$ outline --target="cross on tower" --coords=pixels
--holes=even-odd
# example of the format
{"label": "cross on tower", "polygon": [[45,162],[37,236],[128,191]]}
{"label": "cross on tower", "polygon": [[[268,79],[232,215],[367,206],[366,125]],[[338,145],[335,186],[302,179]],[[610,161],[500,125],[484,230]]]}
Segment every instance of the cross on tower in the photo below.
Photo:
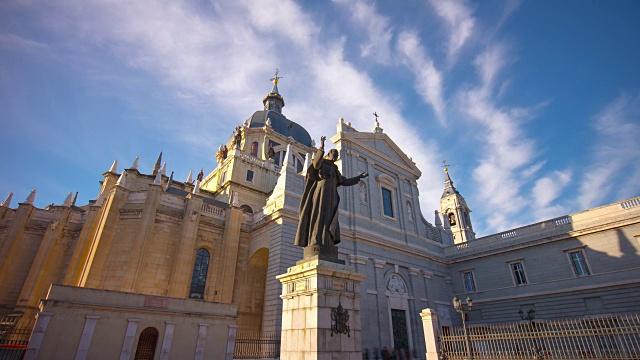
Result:
{"label": "cross on tower", "polygon": [[378,119],[379,115],[378,116],[377,112],[374,112],[373,114],[375,117],[375,124],[377,129],[379,127],[379,123]]}
{"label": "cross on tower", "polygon": [[269,80],[275,83],[274,84],[278,85],[279,79],[284,78],[279,76],[278,77],[279,71],[279,69],[276,69],[275,74],[275,76]]}
{"label": "cross on tower", "polygon": [[442,167],[443,167],[445,172],[449,171],[448,170],[448,167],[451,165],[447,164],[447,163],[446,159],[443,159],[442,164],[443,164]]}

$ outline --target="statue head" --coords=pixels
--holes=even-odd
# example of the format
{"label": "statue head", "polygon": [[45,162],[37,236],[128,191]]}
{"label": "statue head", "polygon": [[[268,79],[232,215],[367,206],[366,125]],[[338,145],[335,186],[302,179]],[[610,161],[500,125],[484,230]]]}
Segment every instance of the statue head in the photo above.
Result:
{"label": "statue head", "polygon": [[327,154],[324,158],[331,161],[335,162],[338,158],[339,156],[339,152],[335,149],[330,149]]}

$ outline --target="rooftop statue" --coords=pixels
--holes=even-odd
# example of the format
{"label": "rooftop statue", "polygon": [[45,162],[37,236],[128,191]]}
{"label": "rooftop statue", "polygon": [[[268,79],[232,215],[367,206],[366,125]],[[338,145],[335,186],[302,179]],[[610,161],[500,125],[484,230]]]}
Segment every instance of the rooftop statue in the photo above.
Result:
{"label": "rooftop statue", "polygon": [[360,179],[366,178],[368,174],[364,173],[352,178],[346,178],[342,176],[334,162],[339,158],[337,149],[331,149],[325,157],[324,144],[327,136],[321,136],[321,147],[316,152],[311,164],[307,170],[305,187],[300,206],[299,222],[294,245],[304,247],[304,260],[317,255],[322,260],[338,262],[336,245],[340,242],[340,231],[338,221],[338,209],[340,200],[337,187],[342,186],[352,186],[359,183]]}

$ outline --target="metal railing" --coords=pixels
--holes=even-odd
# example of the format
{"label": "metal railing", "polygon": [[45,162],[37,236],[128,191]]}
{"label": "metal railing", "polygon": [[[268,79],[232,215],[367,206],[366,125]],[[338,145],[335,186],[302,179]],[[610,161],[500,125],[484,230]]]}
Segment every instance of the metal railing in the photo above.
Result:
{"label": "metal railing", "polygon": [[567,319],[563,319],[487,325],[466,327],[471,346],[469,355],[465,346],[465,335],[462,328],[444,328],[439,340],[441,358],[450,360],[471,358],[476,360],[489,359],[640,359],[640,319],[637,314],[629,314]]}
{"label": "metal railing", "polygon": [[249,332],[238,332],[236,335],[234,351],[234,359],[256,359],[279,358],[280,354],[280,333],[278,332],[267,333]]}
{"label": "metal railing", "polygon": [[18,360],[22,358],[25,351],[35,324],[35,319],[26,319],[21,317],[8,316],[0,318],[0,360]]}

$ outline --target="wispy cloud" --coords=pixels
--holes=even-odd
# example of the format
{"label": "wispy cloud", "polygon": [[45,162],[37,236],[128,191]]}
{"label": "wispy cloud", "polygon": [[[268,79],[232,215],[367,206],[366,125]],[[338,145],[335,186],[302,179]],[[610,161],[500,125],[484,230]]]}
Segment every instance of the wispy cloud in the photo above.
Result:
{"label": "wispy cloud", "polygon": [[582,208],[587,208],[602,205],[605,200],[612,197],[620,200],[632,196],[637,196],[640,191],[640,141],[638,137],[640,133],[640,94],[630,95],[622,94],[618,98],[606,105],[602,111],[594,117],[594,126],[596,141],[592,153],[592,160],[590,165],[586,167],[584,174],[580,180],[580,190],[578,201]]}
{"label": "wispy cloud", "polygon": [[360,46],[361,52],[361,56],[370,58],[376,62],[387,65],[392,63],[392,57],[391,46],[394,30],[390,23],[389,18],[381,15],[377,10],[374,2],[362,0],[351,1],[347,0],[332,0],[348,10],[354,23],[365,30],[366,39]]}
{"label": "wispy cloud", "polygon": [[536,181],[532,191],[533,205],[535,212],[536,219],[538,221],[567,214],[568,208],[559,204],[554,203],[559,197],[571,181],[573,176],[572,171],[568,170],[562,171],[554,171],[547,176],[541,178]]}
{"label": "wispy cloud", "polygon": [[435,66],[432,60],[427,54],[418,37],[415,33],[405,31],[399,34],[397,44],[398,52],[401,56],[401,60],[412,72],[416,78],[416,86],[417,90],[428,104],[432,106],[437,117],[443,125],[445,122],[445,103],[443,97],[443,79],[442,75]]}
{"label": "wispy cloud", "polygon": [[505,47],[501,45],[493,45],[477,56],[474,62],[480,82],[476,85],[460,91],[458,98],[458,107],[471,119],[480,125],[480,134],[479,163],[473,172],[474,181],[479,191],[475,196],[485,204],[485,211],[494,208],[500,208],[500,213],[491,213],[491,223],[485,225],[492,230],[503,229],[519,224],[513,217],[527,205],[527,198],[521,193],[525,179],[524,175],[531,175],[532,161],[535,156],[533,140],[529,139],[521,128],[522,121],[530,118],[530,110],[524,108],[500,106],[495,96],[496,88],[500,87],[498,76],[509,58]]}
{"label": "wispy cloud", "polygon": [[461,49],[472,35],[475,27],[475,21],[472,10],[464,1],[454,0],[448,1],[430,0],[430,3],[441,18],[445,20],[447,27],[448,44],[447,57],[450,63],[454,62],[458,54]]}

